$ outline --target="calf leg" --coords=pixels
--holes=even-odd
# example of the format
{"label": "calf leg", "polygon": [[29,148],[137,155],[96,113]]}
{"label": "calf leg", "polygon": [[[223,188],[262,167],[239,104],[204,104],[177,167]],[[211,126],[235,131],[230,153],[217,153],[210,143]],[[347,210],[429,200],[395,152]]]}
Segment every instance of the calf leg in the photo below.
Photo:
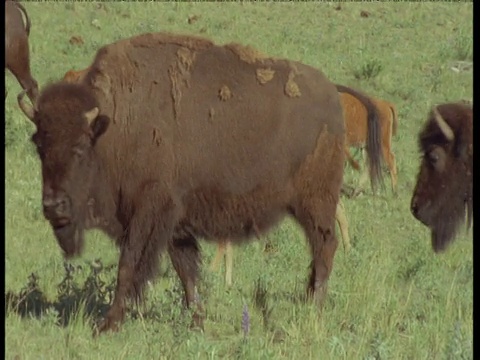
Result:
{"label": "calf leg", "polygon": [[387,158],[387,162],[391,178],[391,182],[392,190],[396,195],[397,191],[397,173],[396,162],[394,154],[391,151],[389,155]]}
{"label": "calf leg", "polygon": [[197,290],[196,284],[199,277],[199,266],[201,261],[200,252],[197,241],[194,237],[190,236],[179,239],[174,239],[169,243],[168,251],[173,265],[182,283],[185,294],[185,299],[187,307],[195,306],[193,317],[194,325],[202,329],[203,331],[203,323],[204,313]]}
{"label": "calf leg", "polygon": [[221,261],[225,254],[226,245],[228,240],[220,240],[217,246],[217,248],[215,256],[210,265],[210,270],[213,271],[217,271]]}
{"label": "calf leg", "polygon": [[394,155],[391,150],[390,145],[389,143],[385,148],[384,153],[384,160],[385,158],[390,173],[392,190],[395,194],[397,190],[397,175],[396,160]]}
{"label": "calf leg", "polygon": [[227,241],[226,245],[225,260],[225,280],[227,288],[232,286],[232,281],[233,261],[233,247],[231,242]]}
{"label": "calf leg", "polygon": [[335,217],[340,229],[340,232],[342,237],[344,249],[345,253],[346,252],[350,251],[351,247],[351,246],[348,229],[348,222],[346,217],[344,208],[343,204],[341,200],[339,200],[336,209]]}
{"label": "calf leg", "polygon": [[366,184],[368,182],[369,174],[369,167],[366,153],[364,149],[361,149],[361,151],[363,159],[363,164],[364,164],[363,168],[357,187],[356,187],[352,196],[354,197],[358,195],[365,190]]}
{"label": "calf leg", "polygon": [[355,161],[351,154],[348,146],[346,145],[345,144],[344,151],[345,155],[347,160],[354,169],[358,171],[359,169],[360,171],[360,166],[356,160]]}
{"label": "calf leg", "polygon": [[391,150],[391,144],[393,129],[393,118],[389,117],[384,126],[382,130],[382,151],[384,160],[385,160],[389,170],[391,179],[391,184],[393,193],[396,193],[397,179],[397,175],[396,162],[395,157]]}
{"label": "calf leg", "polygon": [[217,249],[216,254],[210,266],[210,271],[216,271],[222,258],[225,258],[225,283],[229,288],[232,284],[233,257],[233,248],[231,242],[228,240],[221,240],[218,245]]}
{"label": "calf leg", "polygon": [[176,219],[176,209],[172,199],[154,195],[161,194],[156,186],[152,186],[138,197],[144,199],[143,203],[137,204],[137,206],[123,238],[118,241],[121,249],[116,290],[114,300],[105,318],[100,324],[96,331],[97,334],[109,330],[117,331],[120,324],[124,319],[127,298],[133,298],[138,301],[142,298],[144,286],[149,279],[153,278],[158,268],[158,261],[160,255],[167,245],[172,236],[174,223]]}

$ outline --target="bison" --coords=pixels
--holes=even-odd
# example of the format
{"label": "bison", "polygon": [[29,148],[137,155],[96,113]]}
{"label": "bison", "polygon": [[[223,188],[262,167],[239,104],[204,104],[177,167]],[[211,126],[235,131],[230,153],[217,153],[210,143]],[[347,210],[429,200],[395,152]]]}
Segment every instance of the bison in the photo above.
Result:
{"label": "bison", "polygon": [[41,161],[43,211],[66,258],[81,254],[86,229],[99,228],[114,239],[120,250],[117,284],[113,303],[96,331],[117,330],[124,319],[127,298],[141,300],[146,282],[156,274],[160,254],[167,251],[184,288],[186,304],[194,310],[193,324],[202,328],[203,308],[196,289],[201,259],[198,237],[212,240],[228,238],[237,243],[250,239],[258,232],[263,234],[289,213],[304,229],[311,251],[312,259],[307,291],[315,301],[322,303],[337,246],[334,228],[336,210],[343,178],[345,129],[341,104],[336,88],[321,71],[295,61],[269,58],[250,47],[232,43],[221,47],[202,37],[150,32],[101,47],[80,83],[56,82],[44,88],[36,102],[30,106],[24,99],[24,91],[18,95],[19,106],[37,128],[32,138]]}
{"label": "bison", "polygon": [[[31,24],[25,8],[19,3],[15,1],[5,1],[5,66],[16,78],[19,83],[27,92],[30,99],[34,101],[38,95],[38,85],[36,80],[32,77],[30,69],[29,48],[28,38]],[[25,25],[23,21],[22,12],[25,17]],[[7,91],[4,95],[7,96]]]}
{"label": "bison", "polygon": [[[210,265],[210,270],[215,272],[218,268],[222,259],[225,258],[225,282],[227,286],[231,286],[233,283],[232,279],[233,263],[233,247],[231,241],[226,240],[219,242],[215,256]],[[343,204],[341,200],[338,201],[335,217],[340,229],[340,232],[342,237],[344,249],[347,253],[351,248],[350,239],[348,231],[348,221],[346,217],[344,208]]]}
{"label": "bison", "polygon": [[[347,159],[351,166],[357,170],[361,169],[359,165],[350,154],[349,147],[360,147],[368,143],[368,122],[367,120],[369,111],[357,96],[344,91],[349,88],[344,87],[339,89],[344,112],[346,132],[346,144],[345,151]],[[370,100],[374,105],[378,112],[380,127],[380,139],[383,159],[388,167],[391,179],[391,187],[393,192],[396,193],[397,185],[397,175],[396,160],[391,145],[392,136],[396,134],[398,124],[396,106],[388,101],[371,97]],[[359,182],[358,191],[361,189],[367,180],[368,174],[364,169]]]}
{"label": "bison", "polygon": [[470,228],[473,218],[473,200],[472,196],[473,184],[472,180],[473,158],[473,111],[472,106],[464,102],[446,103],[433,107],[426,123],[418,138],[422,158],[416,184],[411,201],[411,211],[414,217],[431,229],[431,241],[433,249],[437,253],[443,251],[454,238],[462,223],[466,220],[467,228]]}

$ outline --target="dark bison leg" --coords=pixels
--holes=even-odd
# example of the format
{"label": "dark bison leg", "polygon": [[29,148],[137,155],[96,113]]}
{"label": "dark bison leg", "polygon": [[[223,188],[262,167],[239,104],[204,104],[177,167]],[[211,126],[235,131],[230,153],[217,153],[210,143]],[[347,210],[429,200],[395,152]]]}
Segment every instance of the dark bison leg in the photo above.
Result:
{"label": "dark bison leg", "polygon": [[[326,204],[322,201],[315,204],[303,204],[302,208],[296,211],[295,217],[304,230],[310,246],[312,256],[311,269],[307,290],[308,295],[313,297],[318,304],[322,303],[327,290],[327,282],[332,269],[334,256],[338,245],[337,239],[335,235],[335,204]],[[317,207],[323,203],[323,207]],[[310,200],[315,201],[315,199]]]}
{"label": "dark bison leg", "polygon": [[199,268],[201,261],[200,251],[197,240],[193,237],[189,236],[181,239],[173,239],[168,248],[169,254],[173,265],[182,283],[184,290],[186,304],[188,308],[194,307],[193,321],[195,325],[203,330],[203,309],[197,290],[196,284],[199,277]]}
{"label": "dark bison leg", "polygon": [[139,203],[127,228],[126,234],[120,242],[121,253],[118,270],[117,286],[113,303],[105,318],[96,330],[96,334],[109,330],[117,331],[124,318],[127,298],[133,298],[137,301],[141,300],[146,282],[153,277],[158,269],[158,263],[160,255],[165,249],[172,236],[176,211],[173,201],[169,199],[160,199],[154,195],[158,193],[154,187],[149,187],[147,191],[141,194],[139,199],[143,199],[143,203]]}

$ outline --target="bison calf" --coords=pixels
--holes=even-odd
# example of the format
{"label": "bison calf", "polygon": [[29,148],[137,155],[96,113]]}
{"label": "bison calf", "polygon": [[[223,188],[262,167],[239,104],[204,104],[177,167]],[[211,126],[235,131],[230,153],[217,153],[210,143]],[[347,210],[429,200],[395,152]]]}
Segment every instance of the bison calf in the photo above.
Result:
{"label": "bison calf", "polygon": [[[38,88],[37,81],[32,77],[30,69],[29,48],[28,38],[30,31],[30,21],[25,9],[23,6],[15,1],[5,1],[5,66],[16,78],[24,90],[27,90],[28,97],[33,101],[38,96]],[[22,13],[24,13],[26,25],[23,21]]]}
{"label": "bison calf", "polygon": [[411,211],[416,218],[431,229],[431,238],[433,250],[437,252],[443,251],[454,238],[460,226],[464,222],[467,214],[467,229],[471,226],[473,215],[473,200],[472,195],[473,183],[472,178],[473,156],[473,112],[471,104],[459,103],[442,104],[434,107],[431,112],[424,128],[419,135],[419,146],[423,155],[415,189],[411,201]]}

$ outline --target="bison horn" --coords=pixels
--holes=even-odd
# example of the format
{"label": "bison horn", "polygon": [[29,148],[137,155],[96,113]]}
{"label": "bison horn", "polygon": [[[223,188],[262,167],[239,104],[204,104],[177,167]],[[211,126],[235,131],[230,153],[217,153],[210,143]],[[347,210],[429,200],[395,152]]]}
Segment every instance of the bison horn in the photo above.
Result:
{"label": "bison horn", "polygon": [[27,102],[23,99],[26,93],[26,90],[24,90],[18,94],[17,99],[19,106],[26,116],[32,121],[34,121],[34,117],[35,111],[34,107],[30,104],[26,103]]}
{"label": "bison horn", "polygon": [[99,111],[98,107],[94,107],[94,108],[90,110],[85,112],[83,116],[88,123],[90,125],[94,119],[98,116],[99,112]]}
{"label": "bison horn", "polygon": [[444,135],[447,139],[447,140],[452,141],[454,138],[454,134],[451,128],[440,114],[436,106],[433,109],[433,113],[436,121],[440,129]]}

